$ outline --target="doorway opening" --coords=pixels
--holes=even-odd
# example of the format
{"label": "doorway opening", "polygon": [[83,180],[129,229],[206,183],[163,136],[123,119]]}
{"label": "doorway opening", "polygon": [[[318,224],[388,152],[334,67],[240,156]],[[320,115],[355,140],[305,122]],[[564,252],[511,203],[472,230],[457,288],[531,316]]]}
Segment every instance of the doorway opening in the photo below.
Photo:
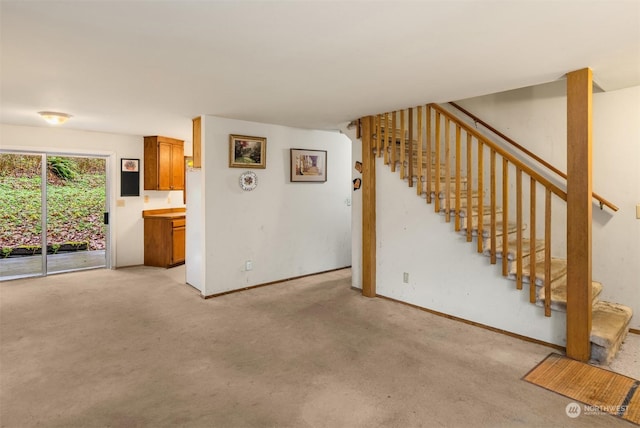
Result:
{"label": "doorway opening", "polygon": [[108,267],[108,209],[107,192],[108,178],[107,157],[97,156],[42,153],[25,153],[0,151],[0,213],[2,224],[0,231],[0,280],[12,279],[89,269]]}

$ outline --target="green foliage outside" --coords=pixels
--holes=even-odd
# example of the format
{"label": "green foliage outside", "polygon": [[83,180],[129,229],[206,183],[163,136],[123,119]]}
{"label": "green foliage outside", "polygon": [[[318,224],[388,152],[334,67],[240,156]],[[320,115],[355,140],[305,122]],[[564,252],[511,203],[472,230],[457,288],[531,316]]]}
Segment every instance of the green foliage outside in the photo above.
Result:
{"label": "green foliage outside", "polygon": [[[78,243],[87,242],[89,249],[105,249],[105,239],[103,219],[105,196],[105,160],[95,158],[49,157],[47,178],[48,208],[48,221],[47,242],[56,250],[64,243]],[[3,257],[9,256],[12,249],[19,246],[26,247],[40,247],[41,226],[40,157],[8,154],[0,154],[0,245]]]}
{"label": "green foliage outside", "polygon": [[49,157],[47,161],[49,170],[53,173],[60,178],[64,180],[73,180],[77,175],[75,168],[75,163],[72,159],[59,157]]}

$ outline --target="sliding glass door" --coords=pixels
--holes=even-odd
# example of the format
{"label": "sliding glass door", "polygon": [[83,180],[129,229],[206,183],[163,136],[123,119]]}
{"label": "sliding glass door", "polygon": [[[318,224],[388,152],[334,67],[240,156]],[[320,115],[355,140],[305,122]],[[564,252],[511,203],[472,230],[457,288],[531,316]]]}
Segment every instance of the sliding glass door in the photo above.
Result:
{"label": "sliding glass door", "polygon": [[104,223],[107,217],[107,158],[100,157],[0,152],[0,242],[2,253],[0,260],[0,280],[11,279],[94,268],[107,267],[108,226]]}

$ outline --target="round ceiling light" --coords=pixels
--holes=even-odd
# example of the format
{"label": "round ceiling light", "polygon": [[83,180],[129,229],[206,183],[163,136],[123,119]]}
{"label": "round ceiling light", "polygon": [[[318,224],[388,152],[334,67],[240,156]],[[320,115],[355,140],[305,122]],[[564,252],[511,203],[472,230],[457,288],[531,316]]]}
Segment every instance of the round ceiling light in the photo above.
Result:
{"label": "round ceiling light", "polygon": [[73,117],[70,115],[65,113],[46,111],[37,112],[44,120],[50,124],[55,125],[60,125],[66,122],[69,118]]}

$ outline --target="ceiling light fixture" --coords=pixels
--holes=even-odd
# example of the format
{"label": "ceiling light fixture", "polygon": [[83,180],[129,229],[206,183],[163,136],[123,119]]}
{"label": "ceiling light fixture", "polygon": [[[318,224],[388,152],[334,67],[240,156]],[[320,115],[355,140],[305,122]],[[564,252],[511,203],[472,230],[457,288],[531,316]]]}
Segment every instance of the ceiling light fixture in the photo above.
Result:
{"label": "ceiling light fixture", "polygon": [[46,111],[37,112],[44,120],[50,124],[55,125],[60,125],[66,122],[69,118],[73,117],[70,115],[65,113]]}

